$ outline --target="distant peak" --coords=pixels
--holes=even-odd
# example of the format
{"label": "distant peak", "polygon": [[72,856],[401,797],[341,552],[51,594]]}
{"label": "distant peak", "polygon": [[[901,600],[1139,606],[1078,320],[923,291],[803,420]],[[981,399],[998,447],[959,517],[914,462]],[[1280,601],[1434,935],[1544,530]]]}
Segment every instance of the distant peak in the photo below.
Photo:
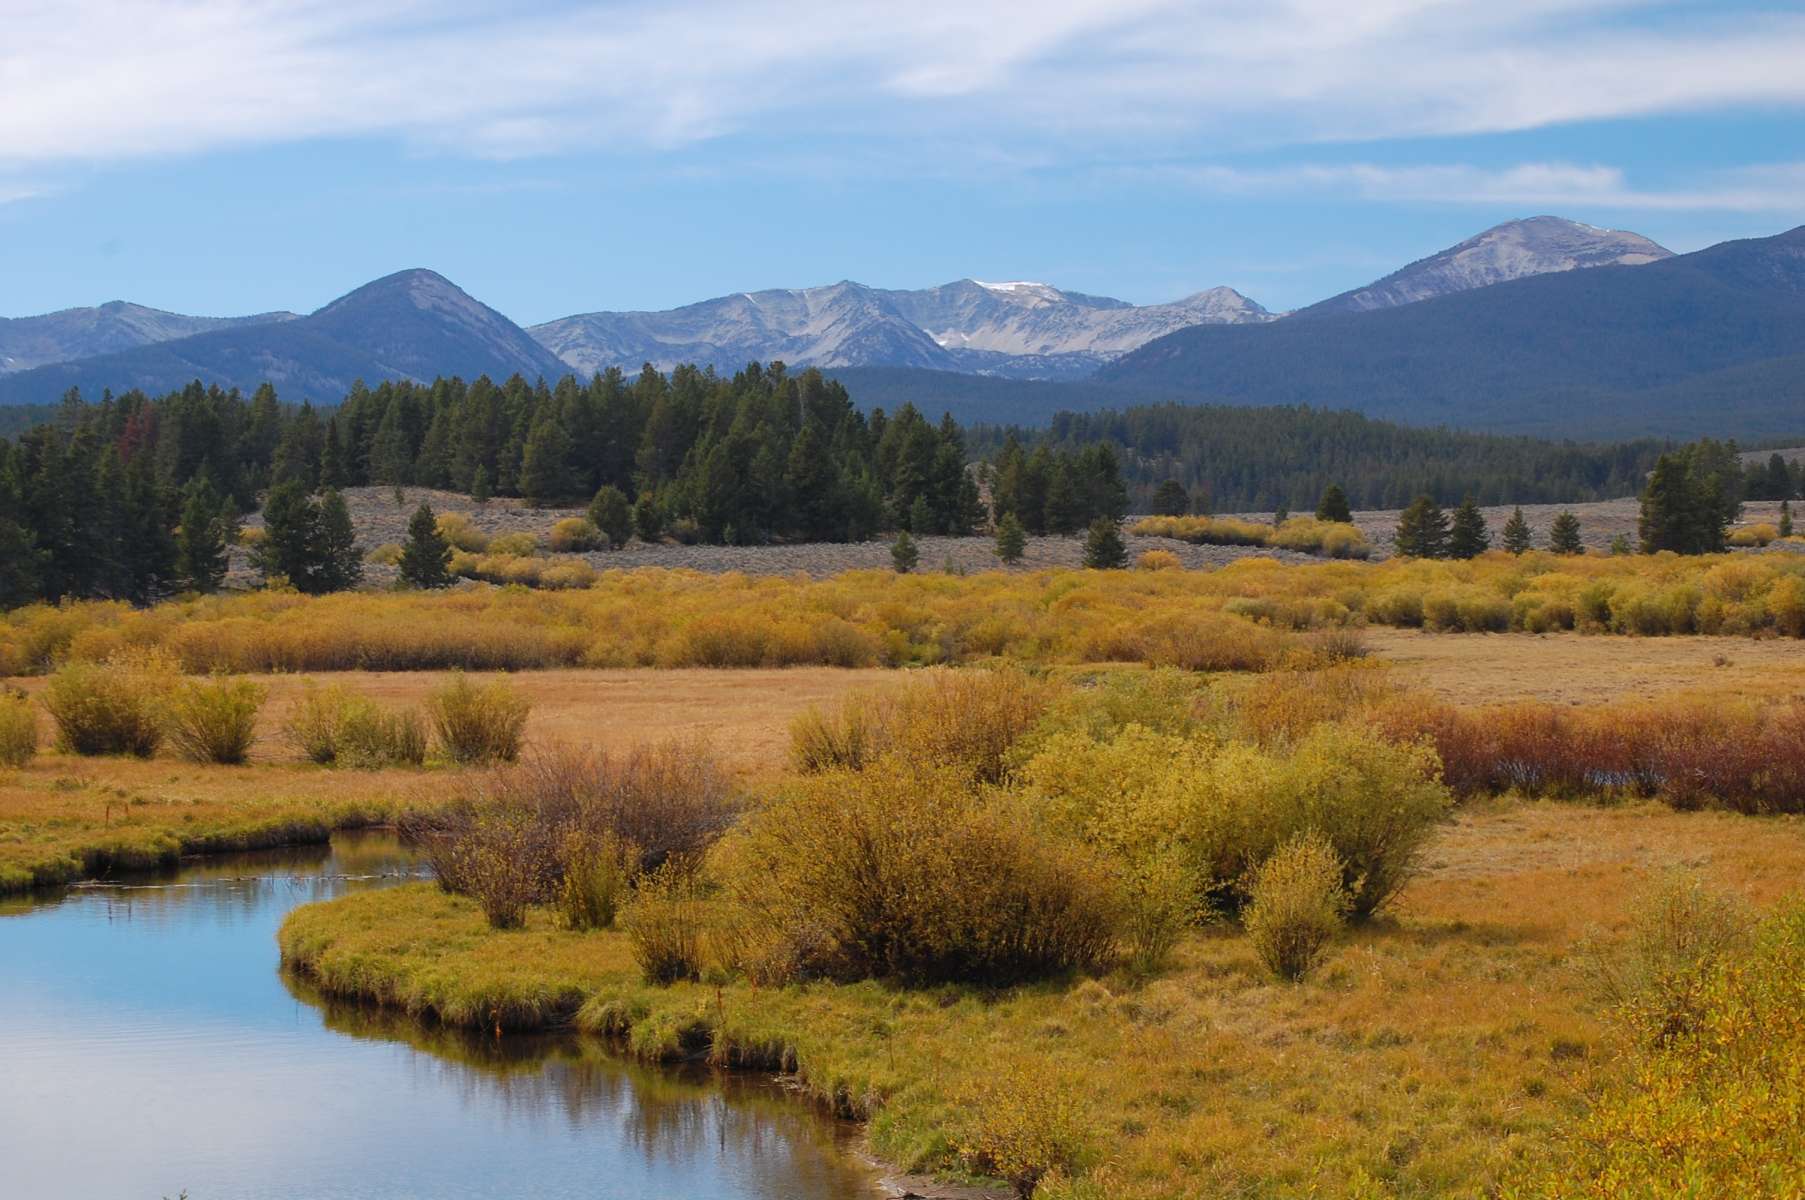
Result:
{"label": "distant peak", "polygon": [[970,281],[990,291],[1010,293],[1038,291],[1057,291],[1049,284],[1038,281],[1018,281],[992,282],[974,279]]}

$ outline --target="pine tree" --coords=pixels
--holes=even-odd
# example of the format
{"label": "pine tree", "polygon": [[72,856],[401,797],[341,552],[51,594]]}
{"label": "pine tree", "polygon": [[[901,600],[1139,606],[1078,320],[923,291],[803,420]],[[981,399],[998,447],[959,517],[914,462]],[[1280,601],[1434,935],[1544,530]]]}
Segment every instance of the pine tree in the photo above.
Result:
{"label": "pine tree", "polygon": [[1087,534],[1083,560],[1085,567],[1095,569],[1121,569],[1127,565],[1127,550],[1121,536],[1119,523],[1108,517],[1099,517],[1090,523]]}
{"label": "pine tree", "polygon": [[1448,557],[1459,559],[1470,559],[1476,557],[1490,547],[1489,533],[1484,517],[1470,495],[1465,497],[1453,515],[1447,546]]}
{"label": "pine tree", "polygon": [[1783,499],[1780,504],[1778,526],[1777,531],[1780,538],[1788,538],[1792,536],[1794,527],[1792,513],[1789,500]]}
{"label": "pine tree", "polygon": [[1339,483],[1331,483],[1322,494],[1315,512],[1316,519],[1320,521],[1344,523],[1352,523],[1352,514],[1347,495]]}
{"label": "pine tree", "polygon": [[227,570],[230,515],[210,476],[204,472],[190,481],[186,493],[177,545],[177,572],[190,590],[202,593],[216,592],[223,582]]}
{"label": "pine tree", "polygon": [[1080,527],[1082,514],[1080,498],[1069,460],[1062,454],[1053,467],[1046,486],[1044,509],[1046,531],[1056,534],[1071,534]]}
{"label": "pine tree", "polygon": [[1504,549],[1514,555],[1521,555],[1532,548],[1532,538],[1530,529],[1520,506],[1514,509],[1512,517],[1505,524],[1502,531],[1502,541]]}
{"label": "pine tree", "polygon": [[997,527],[995,538],[995,556],[1006,565],[1011,565],[1019,561],[1025,554],[1026,533],[1019,521],[1012,512],[1004,514]]}
{"label": "pine tree", "polygon": [[596,493],[588,509],[589,520],[606,536],[611,549],[619,550],[631,538],[634,526],[634,514],[625,494],[613,485],[604,485]]}
{"label": "pine tree", "polygon": [[441,588],[453,582],[453,576],[449,568],[453,549],[438,529],[436,517],[429,504],[422,503],[411,518],[399,568],[401,580],[409,586],[425,589]]}
{"label": "pine tree", "polygon": [[356,542],[354,527],[345,501],[341,493],[335,489],[327,491],[319,502],[315,532],[313,586],[319,592],[333,592],[354,587],[361,581],[363,566],[361,551]]}
{"label": "pine tree", "polygon": [[895,571],[899,574],[907,574],[913,571],[919,563],[919,551],[915,542],[910,536],[908,530],[900,530],[891,548],[891,556]]}
{"label": "pine tree", "polygon": [[634,506],[633,517],[635,531],[642,541],[654,544],[660,540],[664,529],[664,519],[662,510],[653,492],[649,490],[642,490]]}
{"label": "pine tree", "polygon": [[1168,478],[1158,485],[1153,494],[1151,502],[1151,510],[1155,515],[1168,516],[1179,516],[1187,514],[1190,507],[1190,496],[1179,480]]}
{"label": "pine tree", "polygon": [[492,494],[492,482],[488,467],[479,465],[473,472],[470,495],[473,500],[479,504],[486,504]]}
{"label": "pine tree", "polygon": [[346,486],[349,480],[344,461],[345,452],[340,433],[337,417],[335,414],[327,423],[323,439],[320,463],[320,481],[323,487],[336,488]]}
{"label": "pine tree", "polygon": [[543,507],[569,498],[573,494],[574,482],[568,462],[571,450],[570,439],[556,418],[546,417],[537,423],[525,443],[519,482],[519,493],[531,504]]}
{"label": "pine tree", "polygon": [[1447,515],[1427,494],[1420,496],[1401,514],[1394,537],[1394,544],[1399,556],[1421,558],[1441,558],[1447,555],[1449,528]]}
{"label": "pine tree", "polygon": [[931,509],[924,495],[917,495],[909,510],[906,525],[908,530],[918,536],[926,535],[935,532],[935,523]]}
{"label": "pine tree", "polygon": [[252,550],[252,562],[262,575],[266,585],[282,579],[299,590],[307,590],[302,583],[312,571],[317,513],[298,481],[290,480],[278,484],[271,489],[264,510],[264,534]]}
{"label": "pine tree", "polygon": [[1564,511],[1556,516],[1550,528],[1550,537],[1549,548],[1553,553],[1563,555],[1577,555],[1583,553],[1583,544],[1581,538],[1581,527],[1578,519],[1571,511]]}

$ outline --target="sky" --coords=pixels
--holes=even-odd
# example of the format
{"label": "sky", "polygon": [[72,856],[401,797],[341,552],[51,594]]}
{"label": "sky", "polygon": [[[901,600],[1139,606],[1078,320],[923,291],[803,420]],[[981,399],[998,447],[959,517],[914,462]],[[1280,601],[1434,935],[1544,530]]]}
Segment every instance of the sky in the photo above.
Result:
{"label": "sky", "polygon": [[596,309],[660,309],[733,292],[854,280],[885,287],[1024,278],[1147,304],[1226,284],[1279,311],[1356,286],[1504,220],[1545,213],[1642,233],[1679,252],[1805,224],[1805,0],[1036,0],[534,2],[512,0],[0,0],[0,317],[121,299],[208,316],[315,307],[392,270],[430,266],[523,325]]}

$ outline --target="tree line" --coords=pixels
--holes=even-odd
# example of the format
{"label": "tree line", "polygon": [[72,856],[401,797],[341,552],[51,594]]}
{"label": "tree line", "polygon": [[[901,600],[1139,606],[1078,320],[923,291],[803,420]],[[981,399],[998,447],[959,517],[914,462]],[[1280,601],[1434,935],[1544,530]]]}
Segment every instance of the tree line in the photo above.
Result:
{"label": "tree line", "polygon": [[1059,413],[1045,430],[975,425],[969,440],[977,455],[994,457],[1012,440],[1032,453],[1042,447],[1074,453],[1105,442],[1117,450],[1132,512],[1158,511],[1153,494],[1168,480],[1184,488],[1198,513],[1305,511],[1331,483],[1340,485],[1355,509],[1401,509],[1422,493],[1447,506],[1471,494],[1479,504],[1575,502],[1635,496],[1656,459],[1674,446],[1655,440],[1589,445],[1401,426],[1349,412],[1297,407],[1199,406],[1165,403],[1102,412]]}

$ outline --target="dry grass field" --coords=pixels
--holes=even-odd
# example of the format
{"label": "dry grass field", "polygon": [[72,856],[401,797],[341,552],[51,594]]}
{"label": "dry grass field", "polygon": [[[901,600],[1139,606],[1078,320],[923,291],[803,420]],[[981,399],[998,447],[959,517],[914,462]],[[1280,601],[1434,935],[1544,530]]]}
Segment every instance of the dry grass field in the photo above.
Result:
{"label": "dry grass field", "polygon": [[1455,704],[1471,705],[1530,700],[1558,703],[1587,704],[1679,694],[1721,695],[1780,699],[1805,696],[1805,652],[1793,641],[1701,636],[1686,638],[1608,638],[1571,634],[1450,634],[1371,627],[1363,634],[1375,657],[1392,666],[1401,682],[1421,687]]}

